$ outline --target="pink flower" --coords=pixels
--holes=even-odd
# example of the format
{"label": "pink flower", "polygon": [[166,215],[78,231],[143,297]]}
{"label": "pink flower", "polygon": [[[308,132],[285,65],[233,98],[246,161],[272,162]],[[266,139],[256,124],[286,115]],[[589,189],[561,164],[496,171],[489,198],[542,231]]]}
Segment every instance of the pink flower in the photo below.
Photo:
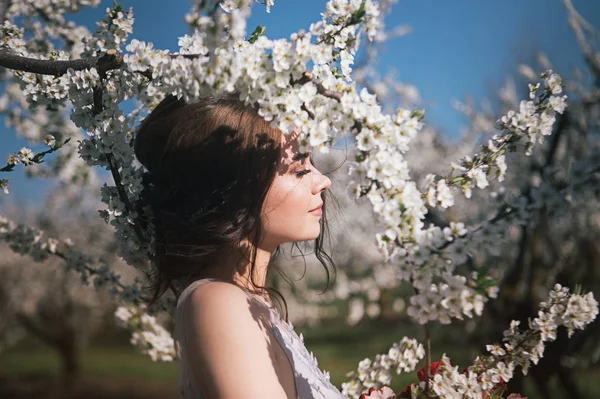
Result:
{"label": "pink flower", "polygon": [[361,395],[359,399],[397,399],[396,395],[391,388],[385,386],[378,390],[374,388],[370,388],[368,392]]}

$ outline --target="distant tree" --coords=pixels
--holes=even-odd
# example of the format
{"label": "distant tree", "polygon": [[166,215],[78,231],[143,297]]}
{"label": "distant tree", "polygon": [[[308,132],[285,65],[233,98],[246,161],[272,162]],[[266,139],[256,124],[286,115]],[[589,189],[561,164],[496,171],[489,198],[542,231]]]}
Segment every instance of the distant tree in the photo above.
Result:
{"label": "distant tree", "polygon": [[[40,263],[32,261],[30,257],[16,254],[5,244],[1,244],[0,253],[2,260],[0,264],[0,338],[6,347],[11,345],[27,334],[54,349],[60,358],[63,381],[69,386],[81,371],[80,352],[97,332],[103,319],[115,306],[115,302],[107,291],[100,286],[98,291],[90,281],[82,285],[82,274],[67,268],[64,261],[57,257],[48,258]],[[73,245],[88,248],[88,254],[102,260],[100,266],[119,270],[124,277],[128,274],[116,255],[116,246],[109,227],[91,212],[96,206],[87,191],[55,190],[44,201],[44,210],[22,209],[13,204],[11,213],[24,215],[21,221],[37,225],[49,236],[71,237]]]}

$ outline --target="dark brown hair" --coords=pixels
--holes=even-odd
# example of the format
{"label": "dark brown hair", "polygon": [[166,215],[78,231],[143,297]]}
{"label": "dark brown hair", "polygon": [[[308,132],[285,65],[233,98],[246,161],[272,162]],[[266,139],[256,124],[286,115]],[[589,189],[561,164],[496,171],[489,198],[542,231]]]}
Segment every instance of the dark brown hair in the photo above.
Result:
{"label": "dark brown hair", "polygon": [[[193,276],[202,277],[202,268],[210,263],[211,256],[223,249],[234,247],[246,238],[254,245],[249,255],[251,282],[254,288],[274,293],[284,306],[287,319],[287,306],[283,297],[275,288],[257,287],[253,278],[258,244],[262,238],[261,212],[264,200],[277,172],[281,157],[281,131],[274,128],[258,114],[255,108],[247,106],[234,95],[219,97],[205,97],[194,103],[188,103],[168,95],[142,122],[136,134],[134,145],[136,157],[148,171],[144,176],[141,203],[151,207],[153,217],[155,245],[154,263],[156,268],[151,278],[152,304],[163,295],[173,281]],[[315,241],[315,254],[325,270],[329,287],[330,267],[336,272],[331,258],[323,249],[324,238],[328,233],[324,203],[321,221],[321,234]]]}

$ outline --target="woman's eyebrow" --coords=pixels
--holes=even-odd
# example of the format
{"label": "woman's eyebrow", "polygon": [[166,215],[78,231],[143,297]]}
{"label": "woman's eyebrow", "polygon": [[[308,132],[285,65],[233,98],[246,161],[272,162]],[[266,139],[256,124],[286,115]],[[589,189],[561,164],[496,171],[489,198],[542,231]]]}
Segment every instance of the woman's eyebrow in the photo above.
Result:
{"label": "woman's eyebrow", "polygon": [[308,158],[310,156],[310,152],[305,152],[303,153],[296,153],[293,158],[293,161],[297,161],[299,160]]}

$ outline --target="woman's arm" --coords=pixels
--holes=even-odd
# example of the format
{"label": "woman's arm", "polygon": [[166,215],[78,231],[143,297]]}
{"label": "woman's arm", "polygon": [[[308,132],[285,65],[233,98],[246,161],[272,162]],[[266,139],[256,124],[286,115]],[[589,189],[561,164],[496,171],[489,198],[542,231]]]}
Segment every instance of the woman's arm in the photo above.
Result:
{"label": "woman's arm", "polygon": [[221,282],[209,282],[196,289],[190,296],[185,310],[184,332],[187,344],[187,354],[195,379],[204,398],[287,398],[286,393],[275,371],[275,361],[272,355],[267,327],[263,321],[267,310],[253,302],[242,289],[232,284]]}

